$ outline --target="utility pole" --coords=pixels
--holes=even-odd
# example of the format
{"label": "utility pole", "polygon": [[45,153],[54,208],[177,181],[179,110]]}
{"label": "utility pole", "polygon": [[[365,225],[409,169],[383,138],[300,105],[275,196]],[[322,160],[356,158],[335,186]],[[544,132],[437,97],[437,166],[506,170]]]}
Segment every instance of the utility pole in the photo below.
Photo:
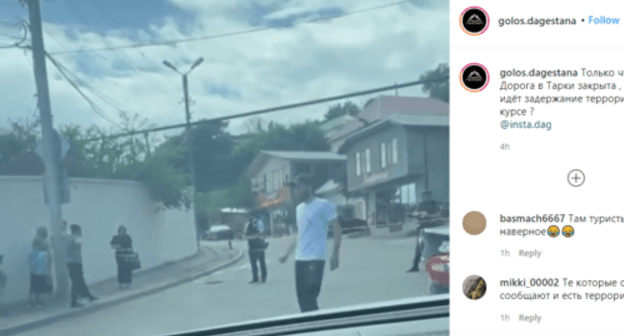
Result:
{"label": "utility pole", "polygon": [[51,237],[54,254],[54,262],[56,277],[56,294],[60,297],[67,296],[69,285],[66,269],[61,226],[62,218],[62,209],[60,196],[59,179],[60,174],[59,159],[55,152],[51,108],[45,59],[45,52],[42,31],[40,4],[39,0],[28,0],[34,70],[37,92],[38,106],[41,121],[43,153],[45,164],[45,181],[47,188],[50,217],[50,229],[52,233]]}
{"label": "utility pole", "polygon": [[187,73],[182,75],[183,82],[184,98],[185,102],[186,120],[186,128],[187,136],[186,138],[187,150],[189,157],[189,164],[191,176],[191,184],[193,187],[193,206],[194,218],[197,236],[197,240],[198,246],[201,239],[201,234],[199,226],[198,211],[195,202],[196,175],[195,171],[193,142],[192,139],[191,125],[190,124],[191,120],[189,103],[188,88]]}
{"label": "utility pole", "polygon": [[199,58],[190,68],[186,73],[182,73],[174,66],[169,62],[165,60],[163,64],[175,71],[182,76],[184,96],[186,116],[186,134],[187,132],[186,140],[187,150],[189,157],[189,165],[191,176],[191,184],[193,188],[193,203],[194,219],[196,232],[197,246],[199,247],[201,236],[201,232],[199,224],[199,220],[198,211],[195,203],[196,175],[194,161],[194,156],[191,126],[191,120],[189,102],[187,74],[203,62],[203,58]]}

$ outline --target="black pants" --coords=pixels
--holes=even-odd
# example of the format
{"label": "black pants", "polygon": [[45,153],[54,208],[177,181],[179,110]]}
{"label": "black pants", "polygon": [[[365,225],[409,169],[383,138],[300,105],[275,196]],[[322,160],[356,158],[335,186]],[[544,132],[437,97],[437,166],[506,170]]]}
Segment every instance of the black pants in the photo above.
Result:
{"label": "black pants", "polygon": [[254,250],[250,249],[249,252],[250,259],[253,279],[255,281],[259,281],[258,274],[258,263],[259,261],[262,280],[265,281],[267,277],[267,273],[265,257],[265,251],[261,249]]}
{"label": "black pants", "polygon": [[422,246],[420,246],[420,235],[417,235],[416,242],[416,247],[415,256],[413,262],[412,268],[415,269],[419,269],[419,265],[422,254]]}
{"label": "black pants", "polygon": [[319,309],[317,302],[321,287],[325,262],[324,260],[312,260],[310,261],[296,261],[295,266],[296,287],[298,302],[302,313],[303,312],[314,311]]}
{"label": "black pants", "polygon": [[69,276],[71,280],[71,300],[72,304],[77,303],[78,298],[91,298],[93,297],[88,288],[85,281],[83,271],[83,267],[81,263],[69,263],[67,264],[69,271]]}
{"label": "black pants", "polygon": [[118,283],[121,284],[131,284],[132,282],[132,268],[131,264],[127,261],[126,257],[121,256],[117,256],[116,258],[118,270]]}

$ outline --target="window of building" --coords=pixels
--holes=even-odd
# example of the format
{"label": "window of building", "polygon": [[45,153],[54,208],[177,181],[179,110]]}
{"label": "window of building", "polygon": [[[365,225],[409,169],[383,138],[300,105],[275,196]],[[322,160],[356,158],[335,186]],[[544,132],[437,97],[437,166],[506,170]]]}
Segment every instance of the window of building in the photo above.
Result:
{"label": "window of building", "polygon": [[365,151],[365,156],[366,172],[369,173],[371,172],[371,164],[370,149],[367,148]]}
{"label": "window of building", "polygon": [[268,188],[268,178],[266,174],[264,174],[263,179],[263,181],[262,190],[266,192]]}
{"label": "window of building", "polygon": [[397,164],[398,162],[398,139],[396,138],[395,137],[392,141],[392,162],[393,164]]}
{"label": "window of building", "polygon": [[268,173],[267,176],[267,191],[272,191],[273,189],[273,177],[272,173]]}
{"label": "window of building", "polygon": [[361,157],[360,152],[358,152],[355,154],[356,176],[360,176],[361,174]]}
{"label": "window of building", "polygon": [[361,170],[362,174],[365,174],[366,172],[366,161],[365,154],[367,154],[363,151],[362,153],[361,151]]}
{"label": "window of building", "polygon": [[387,143],[381,143],[380,146],[380,154],[381,164],[381,168],[385,168],[387,164],[386,144]]}
{"label": "window of building", "polygon": [[416,183],[411,183],[399,187],[381,191],[376,193],[377,207],[377,223],[394,223],[405,222],[407,216],[415,211],[416,207]]}
{"label": "window of building", "polygon": [[279,175],[277,170],[274,170],[273,173],[273,178],[274,182],[273,190],[277,190],[279,187]]}

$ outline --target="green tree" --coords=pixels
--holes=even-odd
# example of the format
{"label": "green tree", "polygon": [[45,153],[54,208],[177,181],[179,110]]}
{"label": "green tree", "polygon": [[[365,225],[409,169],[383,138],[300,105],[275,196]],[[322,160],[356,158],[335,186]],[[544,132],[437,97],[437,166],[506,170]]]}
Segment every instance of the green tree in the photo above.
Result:
{"label": "green tree", "polygon": [[309,121],[302,123],[294,124],[289,127],[273,122],[269,123],[266,128],[262,127],[257,131],[251,133],[243,140],[234,146],[234,153],[237,155],[243,155],[252,160],[262,150],[302,151],[327,151],[331,148],[328,144],[323,131],[320,127],[320,122],[316,121]]}
{"label": "green tree", "polygon": [[201,193],[221,189],[232,186],[236,183],[243,168],[239,164],[240,159],[232,155],[234,143],[234,139],[226,130],[228,124],[226,121],[206,122],[192,128],[190,132],[186,132],[169,138],[166,142],[168,145],[180,148],[185,155],[177,158],[174,163],[177,168],[190,175],[189,163],[186,141],[191,138],[194,157],[196,191]]}
{"label": "green tree", "polygon": [[[430,82],[423,84],[423,91],[429,93],[430,98],[437,99],[449,103],[449,83],[448,79],[445,81]],[[420,80],[431,80],[440,78],[445,76],[449,77],[449,68],[447,64],[440,64],[437,69],[431,70],[420,76]]]}
{"label": "green tree", "polygon": [[148,188],[152,197],[156,200],[161,201],[166,208],[175,208],[179,209],[183,207],[189,209],[192,203],[192,196],[188,187],[190,178],[188,174],[181,172],[173,163],[185,154],[175,146],[161,146],[156,149],[152,155],[148,156],[141,162],[137,164],[133,164],[133,168],[130,172],[131,178],[145,184]]}
{"label": "green tree", "polygon": [[326,122],[327,121],[346,115],[357,116],[360,112],[360,108],[355,104],[350,101],[348,101],[341,105],[340,103],[335,105],[331,106],[324,116]]}
{"label": "green tree", "polygon": [[9,120],[10,128],[1,133],[0,134],[0,164],[4,164],[16,161],[26,152],[35,150],[39,135],[38,128],[40,123],[38,118],[35,114],[32,118],[27,118],[24,122],[20,122]]}

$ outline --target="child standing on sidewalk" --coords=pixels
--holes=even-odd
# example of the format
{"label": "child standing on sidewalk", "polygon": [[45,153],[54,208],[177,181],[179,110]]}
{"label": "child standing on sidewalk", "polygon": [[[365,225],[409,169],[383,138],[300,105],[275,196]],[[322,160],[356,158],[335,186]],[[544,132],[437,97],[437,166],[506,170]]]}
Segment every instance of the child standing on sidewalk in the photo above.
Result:
{"label": "child standing on sidewalk", "polygon": [[[3,295],[6,285],[7,281],[7,277],[5,273],[3,272],[1,268],[0,269],[0,317],[8,315],[8,312],[5,307],[2,300]],[[4,256],[0,254],[0,268],[2,265]]]}

